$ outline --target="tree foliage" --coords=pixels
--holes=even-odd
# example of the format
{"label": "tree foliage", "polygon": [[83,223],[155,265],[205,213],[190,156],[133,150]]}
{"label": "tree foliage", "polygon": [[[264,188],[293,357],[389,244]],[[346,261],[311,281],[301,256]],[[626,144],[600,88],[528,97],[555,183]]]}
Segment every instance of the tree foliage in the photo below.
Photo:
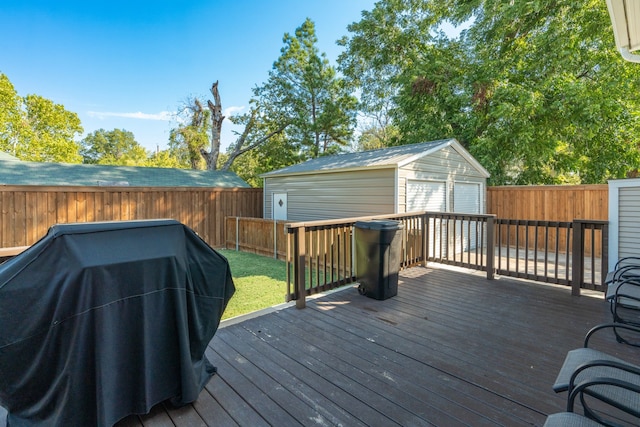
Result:
{"label": "tree foliage", "polygon": [[[210,89],[214,100],[191,99],[183,109],[186,123],[172,130],[170,140],[170,151],[179,157],[181,164],[189,163],[192,168],[200,168],[204,158],[208,169],[236,170],[245,180],[260,186],[259,174],[312,157],[338,152],[350,144],[355,123],[356,102],[344,80],[338,77],[334,68],[330,66],[324,54],[318,52],[314,23],[308,19],[296,31],[294,35],[286,33],[283,38],[284,46],[265,83],[255,88],[249,111],[245,114],[228,117],[230,121],[242,128],[224,154],[220,156],[221,138],[220,129],[225,118],[222,114],[222,105],[216,81]],[[203,108],[206,102],[208,109]]]}
{"label": "tree foliage", "polygon": [[302,158],[297,152],[292,149],[284,134],[280,133],[271,138],[255,150],[248,151],[236,159],[231,168],[236,174],[252,186],[259,188],[263,186],[263,181],[260,177],[261,174],[289,166],[301,162]]}
{"label": "tree foliage", "polygon": [[162,150],[157,152],[152,153],[148,158],[145,164],[146,166],[151,167],[166,168],[183,169],[187,168],[182,164],[176,156],[174,156],[171,150]]}
{"label": "tree foliage", "polygon": [[5,151],[23,160],[42,162],[56,162],[79,163],[81,159],[79,152],[79,147],[75,139],[83,131],[80,120],[77,114],[66,110],[62,105],[37,95],[28,95],[24,97],[20,97],[6,75],[0,73],[0,150]]}
{"label": "tree foliage", "polygon": [[204,169],[206,165],[201,153],[202,150],[209,145],[210,111],[204,108],[201,100],[197,98],[190,98],[183,106],[180,110],[180,114],[183,116],[184,124],[171,130],[169,138],[169,151],[177,160],[181,167],[195,169]]}
{"label": "tree foliage", "polygon": [[180,165],[188,164],[192,169],[229,170],[236,159],[243,154],[260,146],[276,135],[281,133],[287,126],[288,122],[278,123],[264,119],[255,100],[251,101],[252,107],[249,114],[234,116],[228,118],[233,124],[245,126],[241,133],[236,133],[237,138],[235,142],[230,144],[228,152],[221,158],[221,129],[223,121],[226,117],[222,116],[222,107],[217,80],[212,86],[211,92],[215,101],[207,100],[208,111],[203,108],[203,102],[196,98],[191,99],[182,110],[187,113],[188,123],[172,130],[170,136],[170,153],[178,159]]}
{"label": "tree foliage", "polygon": [[19,136],[21,133],[22,117],[22,113],[21,109],[22,101],[18,95],[14,87],[6,75],[0,73],[0,150],[16,155]]}
{"label": "tree foliage", "polygon": [[285,33],[280,57],[275,61],[266,83],[255,89],[254,93],[261,108],[261,114],[271,123],[287,124],[285,135],[293,150],[302,152],[307,159],[340,151],[349,144],[355,123],[356,101],[345,81],[337,76],[335,69],[330,66],[325,54],[319,54],[314,23],[308,18],[293,34]]}
{"label": "tree foliage", "polygon": [[433,39],[430,29],[436,22],[429,8],[429,3],[422,0],[384,0],[376,3],[372,11],[363,11],[361,21],[350,24],[347,28],[351,35],[338,41],[339,45],[345,47],[345,51],[338,57],[339,68],[350,83],[360,89],[360,110],[367,114],[376,114],[388,108],[390,102],[398,90],[399,86],[396,81],[396,77],[405,70],[410,69],[423,57],[421,53],[423,49],[428,49]]}
{"label": "tree foliage", "polygon": [[[606,5],[595,0],[578,3],[567,1],[506,2],[498,0],[423,2],[408,0],[383,0],[359,22],[349,27],[352,35],[342,40],[346,50],[340,59],[342,71],[360,86],[365,107],[373,109],[382,102],[392,102],[391,117],[401,133],[402,144],[453,136],[459,139],[491,173],[493,184],[601,183],[610,178],[620,178],[638,168],[640,85],[634,64],[625,63],[616,51]],[[465,24],[469,27],[457,37],[449,37],[440,30],[445,23]]]}
{"label": "tree foliage", "polygon": [[147,166],[149,161],[149,156],[145,148],[140,145],[135,139],[133,133],[122,129],[116,129],[109,131],[103,129],[99,129],[87,135],[81,142],[81,154],[85,163],[92,164],[134,166]]}

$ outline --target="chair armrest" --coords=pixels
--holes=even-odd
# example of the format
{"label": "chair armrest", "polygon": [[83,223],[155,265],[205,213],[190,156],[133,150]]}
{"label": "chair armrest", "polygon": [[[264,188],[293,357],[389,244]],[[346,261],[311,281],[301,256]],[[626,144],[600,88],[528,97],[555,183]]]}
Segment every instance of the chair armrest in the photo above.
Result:
{"label": "chair armrest", "polygon": [[567,400],[567,411],[572,413],[575,403],[575,399],[580,396],[584,412],[588,417],[597,421],[604,425],[613,425],[603,418],[600,411],[596,413],[589,406],[583,395],[587,395],[634,417],[640,417],[640,407],[638,407],[637,402],[640,397],[640,384],[623,379],[606,377],[592,377],[578,383],[571,391]]}
{"label": "chair armrest", "polygon": [[632,279],[640,280],[640,265],[627,265],[622,267],[615,271],[613,276],[615,280],[622,280],[627,278]]}
{"label": "chair armrest", "polygon": [[622,267],[629,265],[635,265],[640,266],[640,257],[634,256],[629,256],[621,258],[615,263],[614,270],[616,270]]}
{"label": "chair armrest", "polygon": [[638,286],[640,289],[640,276],[623,276],[619,279],[612,279],[606,283],[607,287],[605,295],[605,299],[612,302],[615,298],[615,294],[622,285],[634,286]]}
{"label": "chair armrest", "polygon": [[[576,368],[570,378],[568,391],[571,393],[574,388],[578,386],[576,381],[579,375],[584,372],[587,377],[587,381],[591,378],[599,378],[604,377],[603,370],[599,369],[595,370],[595,374],[591,375],[586,371],[593,368],[611,368],[611,372],[615,372],[614,375],[606,376],[611,380],[618,380],[626,376],[625,372],[637,377],[635,382],[637,382],[640,388],[640,367],[625,362],[621,362],[616,360],[599,359],[583,363]],[[584,382],[584,379],[580,379],[580,382]]]}
{"label": "chair armrest", "polygon": [[[618,377],[618,375],[624,374],[624,371],[613,368],[609,361],[613,361],[622,364],[631,364],[627,361],[596,349],[581,347],[568,352],[554,383],[552,388],[556,393],[567,391],[576,383],[582,381],[584,378],[577,378],[576,370],[591,368],[591,371],[586,373],[585,378],[591,376],[592,377],[609,376]],[[640,371],[640,367],[636,366],[637,367]]]}
{"label": "chair armrest", "polygon": [[602,330],[612,328],[615,333],[615,329],[625,329],[637,333],[640,338],[640,327],[635,326],[627,324],[612,322],[614,323],[605,323],[597,325],[590,329],[585,336],[584,345],[585,348],[589,347],[588,343],[593,334],[597,332]]}

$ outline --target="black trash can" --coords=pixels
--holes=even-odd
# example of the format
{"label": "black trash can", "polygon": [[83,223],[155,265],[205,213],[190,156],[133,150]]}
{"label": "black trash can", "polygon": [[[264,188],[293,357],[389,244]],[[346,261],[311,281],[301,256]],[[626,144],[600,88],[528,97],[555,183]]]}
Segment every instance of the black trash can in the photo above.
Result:
{"label": "black trash can", "polygon": [[380,300],[387,299],[397,295],[398,275],[401,259],[401,244],[403,224],[399,221],[391,220],[372,220],[370,221],[357,221],[354,226],[356,251],[356,278],[360,284],[358,289],[361,294]]}

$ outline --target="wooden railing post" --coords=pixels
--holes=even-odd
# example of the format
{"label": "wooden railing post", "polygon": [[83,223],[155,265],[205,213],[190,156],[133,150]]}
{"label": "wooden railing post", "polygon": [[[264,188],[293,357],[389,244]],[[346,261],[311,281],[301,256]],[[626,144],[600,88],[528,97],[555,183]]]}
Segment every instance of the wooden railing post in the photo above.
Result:
{"label": "wooden railing post", "polygon": [[306,304],[306,291],[305,286],[306,276],[305,272],[306,266],[306,250],[305,246],[306,236],[306,231],[304,226],[296,229],[295,250],[295,276],[294,281],[297,299],[296,300],[296,307],[299,309],[305,308]]}
{"label": "wooden railing post", "polygon": [[609,226],[608,222],[605,222],[602,227],[601,236],[602,241],[601,244],[601,286],[605,284],[609,266],[608,259],[608,255],[609,247],[608,249],[609,231]]}
{"label": "wooden railing post", "polygon": [[428,228],[429,222],[428,215],[425,211],[421,218],[422,224],[421,223],[422,231],[421,247],[422,253],[422,262],[423,268],[427,266],[428,257],[429,239],[429,232]]}
{"label": "wooden railing post", "polygon": [[486,263],[487,279],[489,280],[493,280],[495,271],[494,272],[495,250],[495,240],[494,236],[495,232],[495,216],[491,216],[487,218],[486,223],[487,249]]}
{"label": "wooden railing post", "polygon": [[583,227],[582,221],[574,219],[572,226],[573,232],[572,263],[572,279],[571,281],[572,295],[579,296],[581,287],[583,281],[584,261]]}

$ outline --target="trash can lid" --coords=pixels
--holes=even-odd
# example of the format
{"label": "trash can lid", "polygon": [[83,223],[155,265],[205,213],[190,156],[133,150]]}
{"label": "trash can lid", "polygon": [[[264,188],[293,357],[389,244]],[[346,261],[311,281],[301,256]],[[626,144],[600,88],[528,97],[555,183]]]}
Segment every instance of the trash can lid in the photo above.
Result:
{"label": "trash can lid", "polygon": [[401,221],[380,219],[379,220],[357,221],[354,226],[361,229],[384,230],[394,230],[403,229],[404,226]]}

